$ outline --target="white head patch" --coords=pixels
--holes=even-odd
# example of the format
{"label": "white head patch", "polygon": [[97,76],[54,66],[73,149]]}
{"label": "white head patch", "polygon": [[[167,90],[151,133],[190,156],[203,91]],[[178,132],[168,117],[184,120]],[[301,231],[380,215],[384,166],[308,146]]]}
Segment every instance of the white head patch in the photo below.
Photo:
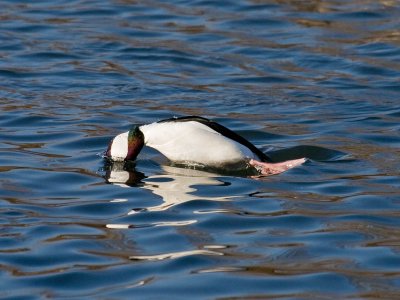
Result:
{"label": "white head patch", "polygon": [[118,135],[113,139],[110,151],[110,155],[112,160],[115,161],[123,161],[126,157],[128,153],[128,132],[123,133]]}

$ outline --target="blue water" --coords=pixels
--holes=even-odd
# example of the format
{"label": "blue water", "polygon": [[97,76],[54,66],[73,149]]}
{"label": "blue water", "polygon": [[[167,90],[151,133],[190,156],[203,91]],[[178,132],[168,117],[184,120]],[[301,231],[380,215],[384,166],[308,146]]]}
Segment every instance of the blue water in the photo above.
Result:
{"label": "blue water", "polygon": [[[1,1],[0,27],[0,297],[6,299],[269,299],[347,298],[400,299],[400,34],[400,4],[396,1],[241,1]],[[280,158],[306,155],[309,159],[304,165],[280,175],[257,179],[175,167],[160,160],[154,151],[145,149],[132,169],[120,165],[106,166],[99,155],[106,148],[110,138],[136,124],[150,123],[165,118],[183,115],[199,115],[211,118],[239,133],[267,152]]]}

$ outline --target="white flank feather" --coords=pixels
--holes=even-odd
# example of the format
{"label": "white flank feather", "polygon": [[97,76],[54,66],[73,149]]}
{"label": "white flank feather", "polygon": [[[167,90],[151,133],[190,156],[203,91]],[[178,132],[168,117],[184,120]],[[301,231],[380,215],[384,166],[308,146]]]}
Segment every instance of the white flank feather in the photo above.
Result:
{"label": "white flank feather", "polygon": [[238,162],[250,158],[256,158],[250,149],[222,135],[211,128],[201,123],[194,121],[187,121],[185,122],[169,122],[155,123],[141,126],[140,129],[143,133],[145,138],[145,144],[159,151],[171,161],[184,163],[193,162],[207,165],[218,166],[226,164]]}

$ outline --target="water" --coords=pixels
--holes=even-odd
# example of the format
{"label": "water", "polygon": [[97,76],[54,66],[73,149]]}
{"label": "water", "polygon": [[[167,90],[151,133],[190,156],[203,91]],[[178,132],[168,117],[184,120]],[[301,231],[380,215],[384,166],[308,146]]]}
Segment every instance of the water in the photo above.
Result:
{"label": "water", "polygon": [[[10,299],[78,298],[117,299],[221,299],[400,298],[400,223],[399,219],[400,115],[400,7],[397,1],[89,1],[1,1],[0,30],[0,297]],[[131,124],[140,124],[180,115],[199,115],[211,118],[243,135],[262,149],[281,158],[302,154],[311,158],[306,164],[281,175],[258,179],[174,167],[159,161],[155,152],[146,149],[129,173],[123,166],[106,167],[99,156],[112,136],[128,129]]]}

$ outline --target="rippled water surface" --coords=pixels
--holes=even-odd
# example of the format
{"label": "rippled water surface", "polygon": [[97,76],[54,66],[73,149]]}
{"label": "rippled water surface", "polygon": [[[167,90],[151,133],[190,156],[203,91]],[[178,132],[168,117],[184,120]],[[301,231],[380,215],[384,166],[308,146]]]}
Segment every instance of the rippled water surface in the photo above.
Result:
{"label": "rippled water surface", "polygon": [[[0,22],[0,297],[10,299],[78,298],[117,299],[279,299],[338,298],[400,299],[400,294],[400,24],[400,5],[398,1],[338,0],[316,1],[264,0],[206,1],[88,1],[1,1]],[[180,115],[200,115],[214,119],[244,136],[262,149],[281,159],[306,155],[309,159],[304,165],[277,176],[256,179],[175,167],[160,161],[156,153],[148,149],[142,152],[135,166],[105,166],[99,154],[106,149],[110,137],[135,125]]]}

